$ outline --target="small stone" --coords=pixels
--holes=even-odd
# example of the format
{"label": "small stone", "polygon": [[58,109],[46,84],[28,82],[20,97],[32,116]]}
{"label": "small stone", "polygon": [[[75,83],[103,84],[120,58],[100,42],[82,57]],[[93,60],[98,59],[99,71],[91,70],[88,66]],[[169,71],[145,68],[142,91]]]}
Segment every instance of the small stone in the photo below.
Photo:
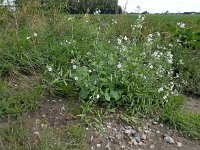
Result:
{"label": "small stone", "polygon": [[174,144],[175,142],[173,138],[169,136],[165,136],[164,139],[165,142],[170,144]]}
{"label": "small stone", "polygon": [[139,143],[141,140],[139,137],[135,137],[135,140]]}
{"label": "small stone", "polygon": [[165,126],[162,124],[160,124],[160,127],[163,128]]}
{"label": "small stone", "polygon": [[142,134],[141,138],[142,140],[146,140],[147,138],[148,137],[144,134]]}
{"label": "small stone", "polygon": [[92,141],[94,138],[92,135],[90,139]]}
{"label": "small stone", "polygon": [[122,139],[122,133],[121,135],[120,133],[116,135],[116,137],[118,140]]}
{"label": "small stone", "polygon": [[131,144],[138,145],[139,142],[136,141],[135,137],[131,137],[131,141],[129,143]]}
{"label": "small stone", "polygon": [[158,130],[156,130],[156,133],[159,134],[161,132]]}
{"label": "small stone", "polygon": [[100,148],[101,146],[101,144],[97,144],[97,147]]}
{"label": "small stone", "polygon": [[154,120],[153,124],[156,125],[159,123],[155,121]]}
{"label": "small stone", "polygon": [[144,133],[147,134],[152,133],[148,130],[145,130]]}
{"label": "small stone", "polygon": [[34,134],[39,136],[41,134],[37,131],[35,131]]}
{"label": "small stone", "polygon": [[94,147],[91,147],[91,150],[94,150]]}
{"label": "small stone", "polygon": [[125,145],[123,145],[122,144],[121,149],[125,149]]}
{"label": "small stone", "polygon": [[153,149],[155,148],[155,145],[150,145],[150,148]]}
{"label": "small stone", "polygon": [[116,133],[117,129],[117,128],[113,128],[113,129]]}
{"label": "small stone", "polygon": [[135,140],[139,143],[141,140],[141,134],[138,132],[137,131],[134,135]]}
{"label": "small stone", "polygon": [[127,129],[126,131],[125,129],[125,134],[130,135],[131,135],[132,131],[132,129]]}
{"label": "small stone", "polygon": [[106,149],[111,150],[111,143],[109,141],[105,147]]}
{"label": "small stone", "polygon": [[143,145],[143,142],[139,142],[138,145],[141,146]]}
{"label": "small stone", "polygon": [[183,144],[180,142],[176,142],[178,147],[182,147]]}

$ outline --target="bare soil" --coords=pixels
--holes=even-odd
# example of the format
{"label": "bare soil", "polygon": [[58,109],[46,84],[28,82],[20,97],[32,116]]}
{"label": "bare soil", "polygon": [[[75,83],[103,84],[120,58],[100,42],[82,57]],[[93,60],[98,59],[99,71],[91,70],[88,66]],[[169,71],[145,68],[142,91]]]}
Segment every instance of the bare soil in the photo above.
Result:
{"label": "bare soil", "polygon": [[[106,150],[106,149],[111,150],[122,150],[120,149],[129,150],[147,150],[151,149],[160,150],[200,150],[200,141],[196,140],[192,140],[184,137],[175,130],[171,130],[168,126],[161,124],[157,122],[152,119],[148,119],[138,120],[138,124],[133,126],[126,124],[116,116],[120,116],[115,114],[114,113],[113,118],[107,119],[100,124],[97,128],[93,127],[89,127],[83,122],[74,114],[70,112],[71,108],[79,104],[73,104],[66,99],[56,99],[58,100],[52,99],[54,100],[46,100],[46,102],[42,104],[38,110],[34,113],[28,115],[28,119],[29,123],[32,122],[32,124],[37,124],[35,130],[40,130],[40,128],[63,128],[63,127],[67,128],[71,125],[81,125],[81,128],[86,131],[85,145],[83,149]],[[133,131],[141,135],[145,135],[147,139],[141,139],[141,142],[136,145],[131,141],[131,137],[134,138],[134,134],[132,132],[129,136],[125,131],[130,128]],[[199,107],[199,103],[193,99],[187,103],[189,107],[193,106],[194,108]],[[172,137],[175,142],[174,144],[170,144],[163,140],[166,135]],[[180,147],[178,147],[177,142],[181,143],[183,145]],[[195,112],[199,112],[199,110],[195,108]],[[66,139],[61,139],[67,143]]]}

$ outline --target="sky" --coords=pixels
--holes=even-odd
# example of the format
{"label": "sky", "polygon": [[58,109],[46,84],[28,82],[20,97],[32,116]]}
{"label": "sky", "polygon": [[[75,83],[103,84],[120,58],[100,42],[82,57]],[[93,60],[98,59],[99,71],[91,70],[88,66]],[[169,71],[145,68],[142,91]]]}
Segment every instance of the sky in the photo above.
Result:
{"label": "sky", "polygon": [[191,11],[200,12],[200,0],[118,0],[120,5],[121,5],[123,9],[127,1],[126,10],[128,12],[136,12],[137,9],[135,8],[138,6],[142,7],[141,8],[140,12],[147,11],[151,13],[159,13],[166,12],[167,10],[170,12],[175,12],[173,13],[180,12],[189,12]]}

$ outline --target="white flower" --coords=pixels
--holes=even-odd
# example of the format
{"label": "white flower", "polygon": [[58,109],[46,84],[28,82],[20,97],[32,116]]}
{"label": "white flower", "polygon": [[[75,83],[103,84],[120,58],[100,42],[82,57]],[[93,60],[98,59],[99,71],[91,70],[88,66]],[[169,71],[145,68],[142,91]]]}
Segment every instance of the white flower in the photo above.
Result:
{"label": "white flower", "polygon": [[101,98],[100,97],[99,93],[98,95],[97,93],[97,99]]}
{"label": "white flower", "polygon": [[31,37],[30,36],[25,39],[29,40]]}
{"label": "white flower", "polygon": [[74,17],[69,17],[68,20],[72,20],[73,18]]}
{"label": "white flower", "polygon": [[121,45],[122,41],[122,40],[118,38],[117,40],[119,45]]}
{"label": "white flower", "polygon": [[73,69],[76,69],[78,67],[75,65],[73,65]]}
{"label": "white flower", "polygon": [[181,28],[185,28],[185,23],[183,23],[180,22],[176,24]]}
{"label": "white flower", "polygon": [[150,65],[149,68],[152,69],[153,67],[153,65]]}
{"label": "white flower", "polygon": [[169,47],[173,47],[173,46],[170,42]]}
{"label": "white flower", "polygon": [[158,89],[158,91],[159,93],[164,91],[163,87],[162,87]]}
{"label": "white flower", "polygon": [[74,63],[76,61],[73,59],[71,59],[71,63]]}
{"label": "white flower", "polygon": [[173,64],[173,60],[172,59],[168,59],[168,63],[171,64]]}
{"label": "white flower", "polygon": [[184,64],[182,59],[180,59],[179,62],[182,66]]}
{"label": "white flower", "polygon": [[118,63],[117,68],[119,68],[119,70],[122,66],[122,65],[119,61],[119,65]]}
{"label": "white flower", "polygon": [[124,39],[126,41],[129,39],[125,36]]}
{"label": "white flower", "polygon": [[93,72],[91,71],[93,70],[89,70],[89,73]]}
{"label": "white flower", "polygon": [[141,20],[144,21],[144,17],[142,17]]}
{"label": "white flower", "polygon": [[74,77],[74,80],[78,81],[78,77]]}
{"label": "white flower", "polygon": [[47,65],[46,67],[49,72],[51,72],[53,70],[51,66]]}
{"label": "white flower", "polygon": [[37,33],[32,34],[35,36],[33,37],[37,37]]}
{"label": "white flower", "polygon": [[167,95],[166,94],[163,98],[165,101],[167,99]]}
{"label": "white flower", "polygon": [[160,35],[160,32],[156,32],[158,37],[160,37],[161,33]]}

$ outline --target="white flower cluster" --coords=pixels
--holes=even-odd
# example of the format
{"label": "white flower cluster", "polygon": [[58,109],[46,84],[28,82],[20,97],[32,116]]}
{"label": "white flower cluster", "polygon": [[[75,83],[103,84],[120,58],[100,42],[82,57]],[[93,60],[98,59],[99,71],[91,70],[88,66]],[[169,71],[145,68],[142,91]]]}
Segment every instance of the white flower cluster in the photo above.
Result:
{"label": "white flower cluster", "polygon": [[49,72],[52,72],[53,70],[53,68],[51,66],[47,65],[46,67]]}
{"label": "white flower cluster", "polygon": [[130,26],[134,29],[132,30],[142,29],[145,17],[140,15],[139,14],[137,21],[135,25],[132,25]]}
{"label": "white flower cluster", "polygon": [[[37,33],[34,32],[33,35],[35,37],[39,36],[37,34]],[[26,39],[28,40],[31,39],[32,36],[28,36]]]}
{"label": "white flower cluster", "polygon": [[153,34],[149,34],[147,37],[147,44],[150,44],[150,46],[153,42]]}
{"label": "white flower cluster", "polygon": [[163,56],[163,52],[159,51],[155,51],[152,55],[155,59],[160,59],[161,56]]}
{"label": "white flower cluster", "polygon": [[185,28],[185,23],[179,22],[176,24],[181,28]]}
{"label": "white flower cluster", "polygon": [[169,52],[168,50],[167,55],[167,60],[169,64],[173,64],[173,55],[170,50]]}
{"label": "white flower cluster", "polygon": [[101,12],[100,8],[98,11],[97,9],[94,13],[95,15],[99,15]]}

